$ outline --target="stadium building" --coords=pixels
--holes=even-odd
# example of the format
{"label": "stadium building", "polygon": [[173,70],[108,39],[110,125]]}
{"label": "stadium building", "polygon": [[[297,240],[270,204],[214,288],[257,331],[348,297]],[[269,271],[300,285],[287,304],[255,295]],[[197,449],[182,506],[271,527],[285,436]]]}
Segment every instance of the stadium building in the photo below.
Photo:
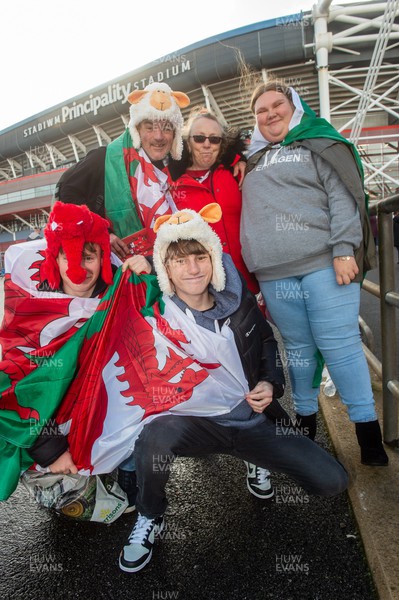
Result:
{"label": "stadium building", "polygon": [[[241,130],[244,137],[250,137],[254,121],[248,107],[254,79],[265,80],[272,75],[293,86],[317,113],[331,121],[338,130],[357,144],[364,164],[366,186],[371,198],[378,200],[387,197],[399,188],[399,12],[392,0],[364,4],[360,3],[334,7],[329,0],[320,0],[313,10],[260,22],[215,36],[176,51],[133,71],[33,116],[0,132],[0,268],[4,250],[11,244],[26,239],[33,229],[43,227],[47,219],[55,186],[63,171],[83,158],[89,150],[107,144],[120,135],[128,124],[129,104],[126,97],[134,89],[142,89],[151,82],[166,82],[175,90],[187,92],[192,104],[182,112],[186,118],[193,106],[205,105],[230,126]],[[252,70],[249,77],[242,77],[242,61]]]}

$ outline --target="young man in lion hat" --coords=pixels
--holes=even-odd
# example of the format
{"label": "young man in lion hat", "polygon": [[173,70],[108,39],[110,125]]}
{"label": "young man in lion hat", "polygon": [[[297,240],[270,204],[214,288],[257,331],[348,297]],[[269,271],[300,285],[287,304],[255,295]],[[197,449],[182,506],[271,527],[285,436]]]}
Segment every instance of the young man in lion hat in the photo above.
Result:
{"label": "young man in lion hat", "polygon": [[223,253],[219,238],[207,223],[217,222],[221,214],[219,204],[206,205],[199,214],[189,209],[157,219],[154,229],[157,233],[152,256],[165,308],[162,316],[171,327],[162,329],[165,336],[172,335],[183,362],[185,354],[207,371],[207,375],[197,387],[190,402],[192,407],[196,401],[197,412],[168,414],[145,425],[137,440],[133,454],[136,464],[138,491],[136,502],[138,517],[128,541],[121,552],[119,564],[124,572],[138,572],[151,560],[155,535],[162,530],[167,502],[165,491],[170,469],[156,469],[159,456],[169,466],[178,456],[199,457],[211,454],[227,454],[271,470],[289,475],[309,493],[327,497],[343,492],[347,484],[347,475],[341,464],[311,440],[301,434],[293,427],[284,435],[278,434],[278,422],[289,417],[276,400],[284,392],[284,377],[276,341],[271,328],[259,310],[255,297],[250,293],[228,254]]}

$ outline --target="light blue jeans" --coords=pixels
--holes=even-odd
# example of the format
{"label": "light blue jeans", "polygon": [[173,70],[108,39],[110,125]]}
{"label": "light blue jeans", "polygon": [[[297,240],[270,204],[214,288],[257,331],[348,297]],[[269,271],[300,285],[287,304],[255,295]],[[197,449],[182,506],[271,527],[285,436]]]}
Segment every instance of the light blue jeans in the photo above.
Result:
{"label": "light blue jeans", "polygon": [[336,281],[333,267],[306,275],[271,281],[259,281],[260,288],[271,316],[281,334],[284,344],[283,359],[286,363],[292,386],[294,404],[297,413],[304,416],[317,412],[319,388],[313,388],[312,384],[317,362],[316,358],[317,348],[321,352],[341,399],[348,408],[349,419],[354,422],[367,422],[377,419],[368,366],[362,348],[358,321],[360,298],[360,284],[338,285]]}

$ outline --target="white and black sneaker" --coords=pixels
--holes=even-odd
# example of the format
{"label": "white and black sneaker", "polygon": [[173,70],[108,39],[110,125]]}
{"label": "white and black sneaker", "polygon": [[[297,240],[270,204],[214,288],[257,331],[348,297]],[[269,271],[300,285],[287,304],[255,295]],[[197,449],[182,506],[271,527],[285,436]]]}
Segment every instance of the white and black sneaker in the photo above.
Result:
{"label": "white and black sneaker", "polygon": [[164,526],[164,517],[162,516],[154,519],[150,519],[144,516],[139,513],[137,520],[128,540],[128,545],[124,546],[119,559],[119,565],[121,569],[126,572],[137,572],[146,566],[151,559],[155,536],[163,530]]}
{"label": "white and black sneaker", "polygon": [[267,469],[261,468],[251,463],[244,461],[246,465],[247,469],[247,487],[250,492],[257,497],[263,499],[268,499],[274,496],[274,492],[270,478],[271,473]]}

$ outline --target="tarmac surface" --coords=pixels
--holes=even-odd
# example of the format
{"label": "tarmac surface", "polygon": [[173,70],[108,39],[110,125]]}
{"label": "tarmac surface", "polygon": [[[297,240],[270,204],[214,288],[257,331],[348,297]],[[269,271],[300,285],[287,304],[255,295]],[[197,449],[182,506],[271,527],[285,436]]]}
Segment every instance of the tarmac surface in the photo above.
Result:
{"label": "tarmac surface", "polygon": [[[206,459],[181,459],[176,463],[168,488],[170,503],[167,512],[167,526],[154,548],[153,559],[143,571],[137,574],[125,574],[118,569],[118,555],[131,530],[135,514],[123,516],[112,525],[73,522],[35,504],[21,485],[8,501],[0,506],[1,552],[0,598],[13,600],[72,599],[135,599],[146,600],[173,598],[180,600],[339,600],[373,600],[377,597],[363,550],[362,542],[346,493],[334,499],[323,499],[309,496],[285,476],[272,476],[276,497],[265,502],[250,495],[245,486],[244,464],[230,457],[214,456]],[[320,443],[326,446],[326,441],[319,438]]]}
{"label": "tarmac surface", "polygon": [[[321,393],[321,404],[331,432],[326,431],[323,416],[319,416],[317,443],[337,455],[349,470],[351,481],[348,491],[333,499],[324,499],[310,496],[285,476],[272,474],[275,497],[265,502],[256,498],[246,490],[244,464],[234,458],[219,455],[203,459],[179,459],[173,467],[168,487],[167,525],[154,547],[153,559],[145,569],[137,574],[122,573],[118,566],[118,555],[132,528],[136,513],[124,516],[111,525],[75,522],[36,505],[21,484],[8,501],[0,504],[0,600],[72,599],[149,600],[172,598],[186,600],[399,600],[399,590],[389,566],[397,561],[397,547],[391,546],[380,552],[386,540],[397,541],[397,479],[399,455],[390,450],[391,466],[380,469],[361,467],[353,430],[337,399],[326,399]],[[292,415],[290,389],[286,390],[284,405]],[[392,504],[384,504],[386,495]]]}

